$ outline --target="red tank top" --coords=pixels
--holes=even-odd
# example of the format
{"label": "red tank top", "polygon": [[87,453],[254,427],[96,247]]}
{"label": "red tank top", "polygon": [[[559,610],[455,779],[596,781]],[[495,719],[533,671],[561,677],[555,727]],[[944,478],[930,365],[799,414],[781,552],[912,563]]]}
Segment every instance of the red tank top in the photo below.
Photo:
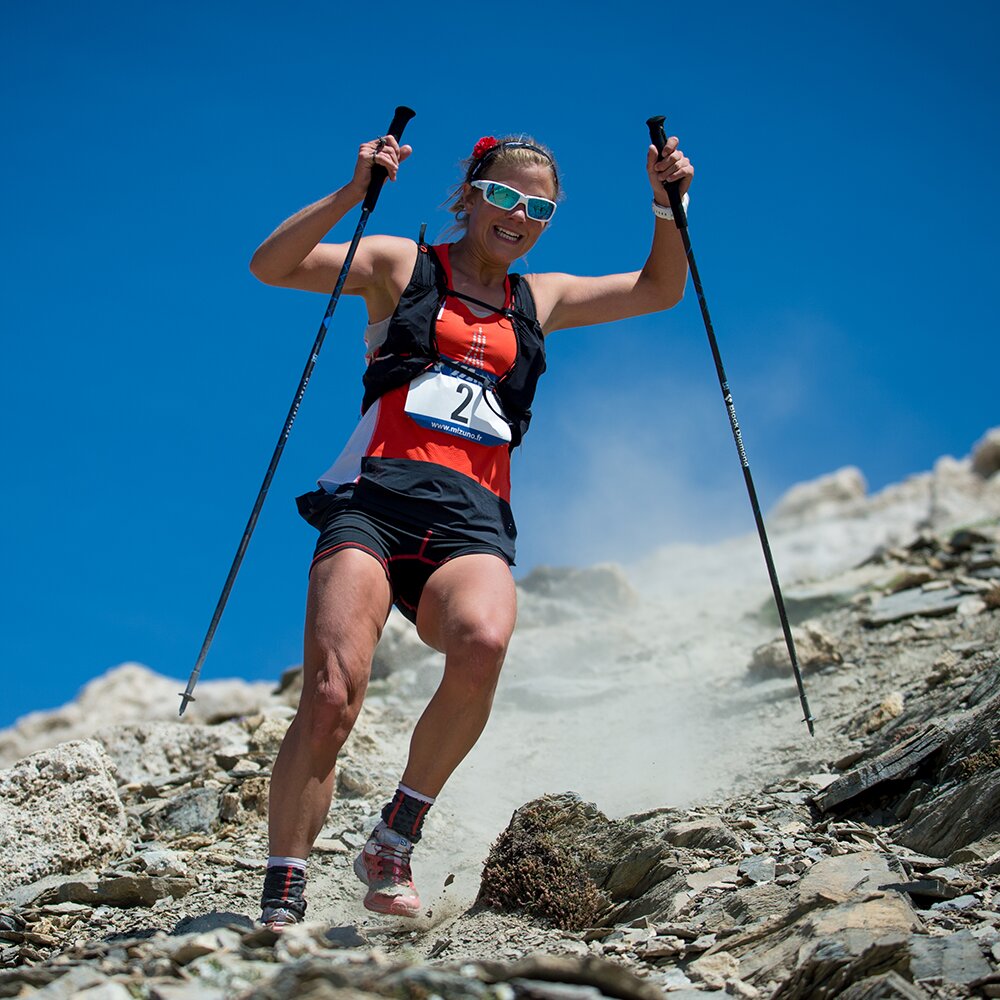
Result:
{"label": "red tank top", "polygon": [[[347,448],[358,458],[404,459],[440,465],[467,476],[508,503],[510,499],[510,450],[505,446],[479,444],[451,434],[420,426],[404,411],[409,385],[403,385],[382,395],[365,415],[358,429],[366,443],[352,439]],[[505,375],[514,363],[517,353],[516,335],[510,320],[500,313],[477,316],[464,300],[448,295],[438,314],[435,329],[438,348],[442,357],[476,367],[498,377]],[[448,244],[434,247],[444,267],[449,287],[453,285]],[[503,308],[510,307],[510,280],[505,283]],[[340,475],[333,480],[346,481]]]}

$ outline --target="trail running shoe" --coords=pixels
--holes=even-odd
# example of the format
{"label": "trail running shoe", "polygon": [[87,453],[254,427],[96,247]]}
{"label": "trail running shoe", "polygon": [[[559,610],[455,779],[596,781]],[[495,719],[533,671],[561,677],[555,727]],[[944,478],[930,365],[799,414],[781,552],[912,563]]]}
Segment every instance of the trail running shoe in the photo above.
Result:
{"label": "trail running shoe", "polygon": [[297,924],[300,920],[299,915],[289,909],[283,907],[265,906],[258,922],[265,927],[278,931],[289,925]]}
{"label": "trail running shoe", "polygon": [[371,911],[390,915],[412,917],[417,915],[422,905],[412,879],[410,861],[413,845],[409,840],[380,822],[374,830],[354,863],[354,870],[358,878],[369,887],[363,905]]}

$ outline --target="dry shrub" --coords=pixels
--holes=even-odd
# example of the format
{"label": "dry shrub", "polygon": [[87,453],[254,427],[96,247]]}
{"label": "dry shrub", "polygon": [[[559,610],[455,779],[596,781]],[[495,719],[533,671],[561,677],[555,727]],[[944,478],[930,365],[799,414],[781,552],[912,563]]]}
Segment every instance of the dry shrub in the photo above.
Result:
{"label": "dry shrub", "polygon": [[995,769],[1000,767],[1000,740],[993,739],[989,747],[974,754],[960,763],[960,775],[964,778],[968,778],[982,770]]}
{"label": "dry shrub", "polygon": [[521,911],[549,921],[559,929],[576,930],[592,926],[605,900],[586,871],[585,859],[576,856],[566,845],[566,838],[553,835],[549,830],[550,823],[540,803],[532,803],[518,810],[510,826],[502,832],[491,848],[483,872],[478,902],[504,911]]}

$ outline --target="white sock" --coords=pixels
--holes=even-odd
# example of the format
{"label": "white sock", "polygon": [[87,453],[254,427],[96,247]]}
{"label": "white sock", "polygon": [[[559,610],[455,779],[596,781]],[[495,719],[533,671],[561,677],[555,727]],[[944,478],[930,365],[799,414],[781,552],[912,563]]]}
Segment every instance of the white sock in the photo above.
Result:
{"label": "white sock", "polygon": [[267,863],[267,868],[278,867],[289,867],[298,869],[304,871],[306,870],[306,859],[301,859],[292,857],[278,856],[269,856]]}
{"label": "white sock", "polygon": [[407,795],[417,800],[430,804],[434,804],[436,799],[428,796],[416,791],[401,783],[398,784],[398,789]]}

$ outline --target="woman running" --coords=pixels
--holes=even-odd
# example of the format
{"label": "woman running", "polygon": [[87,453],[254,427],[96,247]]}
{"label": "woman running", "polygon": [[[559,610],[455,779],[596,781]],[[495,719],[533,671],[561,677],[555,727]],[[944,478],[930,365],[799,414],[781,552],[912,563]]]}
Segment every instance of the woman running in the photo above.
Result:
{"label": "woman running", "polygon": [[[685,255],[662,182],[677,181],[685,198],[694,170],[672,136],[659,159],[650,145],[646,160],[655,220],[651,251],[641,270],[590,278],[558,273],[516,275],[509,267],[533,247],[555,214],[561,185],[553,153],[532,139],[484,137],[476,144],[450,206],[462,235],[454,243],[431,246],[392,236],[363,237],[342,291],[365,298],[368,316],[362,419],[315,492],[299,498],[299,510],[320,532],[310,571],[301,700],[272,769],[269,811],[270,854],[262,899],[262,922],[276,928],[303,919],[306,859],[331,807],[337,756],[358,717],[367,687],[374,650],[393,603],[413,622],[422,641],[445,655],[444,677],[415,727],[399,785],[353,867],[367,889],[363,905],[376,912],[413,917],[421,906],[409,863],[428,809],[484,729],[517,613],[513,575],[516,530],[510,506],[510,455],[528,429],[535,386],[545,367],[545,336],[557,330],[613,321],[670,308],[681,299],[687,276]],[[387,136],[361,144],[350,182],[286,220],[255,252],[250,269],[264,283],[330,294],[349,248],[320,241],[366,194],[374,165],[383,166],[392,180],[412,149]]]}

